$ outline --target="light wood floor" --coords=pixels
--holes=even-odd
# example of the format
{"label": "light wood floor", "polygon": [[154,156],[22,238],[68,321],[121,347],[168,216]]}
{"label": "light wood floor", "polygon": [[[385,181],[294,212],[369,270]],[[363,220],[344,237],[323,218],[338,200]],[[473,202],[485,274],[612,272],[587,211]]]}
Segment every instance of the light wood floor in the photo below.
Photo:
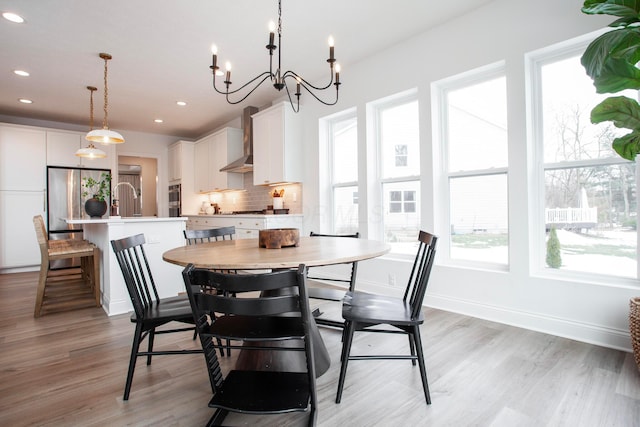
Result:
{"label": "light wood floor", "polygon": [[[318,425],[324,426],[640,426],[640,374],[630,354],[428,308],[422,334],[433,404],[428,407],[424,402],[418,370],[407,361],[357,361],[350,364],[341,405],[334,403],[339,366],[340,334],[336,331],[320,328],[332,357],[332,367],[318,381],[319,404]],[[109,317],[99,308],[85,308],[69,312],[48,314],[36,320],[32,316],[37,273],[0,274],[0,426],[202,426],[213,412],[206,406],[211,394],[202,355],[156,357],[149,368],[139,359],[129,402],[122,402],[122,396],[133,329],[127,315]],[[226,422],[232,425],[305,425],[306,416],[261,417],[229,415]],[[394,340],[371,334],[353,342],[360,351],[398,347],[406,349],[405,339]],[[158,337],[155,345],[167,348],[190,348],[198,345],[188,333]]]}

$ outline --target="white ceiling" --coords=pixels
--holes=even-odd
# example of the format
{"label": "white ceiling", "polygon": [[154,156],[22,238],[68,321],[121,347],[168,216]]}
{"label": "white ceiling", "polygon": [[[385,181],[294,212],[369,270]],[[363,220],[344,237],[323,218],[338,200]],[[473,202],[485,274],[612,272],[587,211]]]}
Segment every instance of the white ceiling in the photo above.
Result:
{"label": "white ceiling", "polygon": [[[268,68],[268,26],[270,20],[277,20],[277,0],[0,0],[0,11],[20,14],[27,22],[19,24],[0,19],[0,114],[64,122],[89,126],[89,84],[99,88],[94,95],[96,128],[101,126],[103,114],[103,60],[97,55],[102,51],[114,56],[109,63],[109,126],[115,130],[128,130],[195,138],[239,116],[246,105],[264,106],[281,95],[267,84],[239,105],[231,106],[211,88],[211,44],[215,41],[219,50],[219,62],[232,61],[232,80],[236,87]],[[342,68],[341,83],[349,85],[349,65],[388,47],[487,3],[492,0],[323,0],[283,0],[282,10],[283,34],[282,67],[296,71],[310,81],[328,79],[328,35],[335,37],[335,55]],[[19,77],[12,73],[16,68],[31,72],[31,77]],[[31,99],[33,104],[25,105],[18,102],[19,97]],[[177,107],[177,100],[187,101],[187,107]],[[154,123],[155,117],[163,119],[163,124]]]}

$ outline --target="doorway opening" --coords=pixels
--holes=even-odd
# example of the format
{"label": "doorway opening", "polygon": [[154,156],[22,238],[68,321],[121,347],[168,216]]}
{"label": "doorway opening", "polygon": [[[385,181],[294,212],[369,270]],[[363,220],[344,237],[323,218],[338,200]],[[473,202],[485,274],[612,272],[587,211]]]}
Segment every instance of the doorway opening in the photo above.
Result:
{"label": "doorway opening", "polygon": [[[157,159],[132,156],[118,156],[118,176],[117,189],[114,196],[119,200],[120,210],[120,215],[124,217],[151,216],[158,216],[157,203]],[[134,188],[137,194],[137,198],[133,197]],[[131,185],[119,185],[121,183],[127,183]]]}

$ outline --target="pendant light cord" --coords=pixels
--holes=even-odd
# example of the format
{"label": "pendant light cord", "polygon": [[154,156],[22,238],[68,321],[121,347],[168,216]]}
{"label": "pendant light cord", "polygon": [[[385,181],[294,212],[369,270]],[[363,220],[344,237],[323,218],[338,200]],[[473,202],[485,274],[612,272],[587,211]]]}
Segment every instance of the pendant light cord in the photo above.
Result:
{"label": "pendant light cord", "polygon": [[104,112],[103,127],[104,129],[108,129],[108,97],[107,74],[107,67],[108,59],[111,59],[105,55],[104,58],[105,63],[104,70]]}

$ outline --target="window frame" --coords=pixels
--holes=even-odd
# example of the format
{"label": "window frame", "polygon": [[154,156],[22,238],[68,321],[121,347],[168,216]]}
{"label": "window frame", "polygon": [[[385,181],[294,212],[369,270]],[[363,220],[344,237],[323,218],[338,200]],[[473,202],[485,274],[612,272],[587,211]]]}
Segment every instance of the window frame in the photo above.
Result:
{"label": "window frame", "polygon": [[[634,162],[625,160],[618,156],[555,162],[545,162],[544,153],[544,121],[542,91],[542,70],[543,66],[581,55],[592,40],[604,31],[598,31],[582,37],[567,41],[532,52],[525,55],[528,94],[527,105],[530,110],[528,121],[532,158],[532,178],[529,182],[529,190],[533,197],[530,212],[529,240],[532,248],[529,260],[529,269],[533,277],[595,282],[604,285],[630,285],[636,287],[640,276],[640,244],[640,234],[636,229],[636,278],[574,270],[567,270],[547,268],[544,254],[546,250],[545,215],[545,175],[548,171],[569,169],[632,164],[636,165],[636,189],[640,190],[640,179],[637,160]],[[636,218],[640,210],[640,202],[636,209]],[[607,96],[616,96],[616,94],[607,94]]]}
{"label": "window frame", "polygon": [[[511,226],[510,221],[511,201],[509,191],[510,173],[509,166],[467,170],[463,171],[449,171],[449,135],[448,94],[453,91],[502,77],[508,86],[506,64],[504,60],[431,83],[434,113],[434,144],[439,152],[439,170],[440,178],[436,188],[437,199],[442,201],[441,208],[436,208],[438,212],[438,227],[447,238],[439,240],[442,244],[440,255],[443,264],[462,267],[505,272],[511,269]],[[451,224],[452,220],[451,203],[451,179],[479,177],[505,175],[507,182],[507,233],[508,243],[506,263],[455,258],[451,257],[452,241]],[[510,144],[507,117],[507,151]],[[509,114],[507,97],[507,114]],[[509,152],[506,160],[509,161]]]}
{"label": "window frame", "polygon": [[[385,98],[374,101],[368,104],[368,110],[367,118],[373,125],[373,135],[372,142],[374,143],[377,162],[375,186],[377,190],[378,205],[382,210],[379,215],[380,221],[374,224],[375,233],[381,240],[385,240],[385,218],[387,206],[384,205],[384,188],[385,184],[395,184],[408,182],[416,184],[420,195],[415,202],[416,206],[416,211],[415,213],[418,217],[418,229],[422,229],[423,213],[421,208],[422,188],[421,176],[422,172],[422,164],[419,164],[418,173],[414,174],[387,178],[383,177],[383,173],[384,165],[382,160],[383,156],[382,136],[381,129],[382,124],[381,115],[384,110],[415,102],[418,110],[418,140],[416,158],[421,159],[420,153],[423,148],[421,143],[420,102],[417,89],[414,88]],[[416,254],[411,255],[393,251],[393,245],[391,250],[387,256],[400,259],[412,259]],[[368,219],[371,223],[372,218]]]}
{"label": "window frame", "polygon": [[[354,108],[336,114],[324,120],[327,138],[327,142],[328,176],[330,182],[329,189],[330,227],[332,233],[336,233],[336,225],[335,211],[336,207],[335,196],[336,189],[352,187],[356,188],[358,195],[361,190],[359,185],[358,172],[356,172],[356,181],[335,182],[335,166],[333,161],[334,157],[335,135],[334,130],[337,123],[349,120],[354,120],[354,126],[358,131],[358,118],[356,109]],[[358,157],[358,141],[356,141],[356,154]],[[358,169],[360,168],[358,161]]]}

